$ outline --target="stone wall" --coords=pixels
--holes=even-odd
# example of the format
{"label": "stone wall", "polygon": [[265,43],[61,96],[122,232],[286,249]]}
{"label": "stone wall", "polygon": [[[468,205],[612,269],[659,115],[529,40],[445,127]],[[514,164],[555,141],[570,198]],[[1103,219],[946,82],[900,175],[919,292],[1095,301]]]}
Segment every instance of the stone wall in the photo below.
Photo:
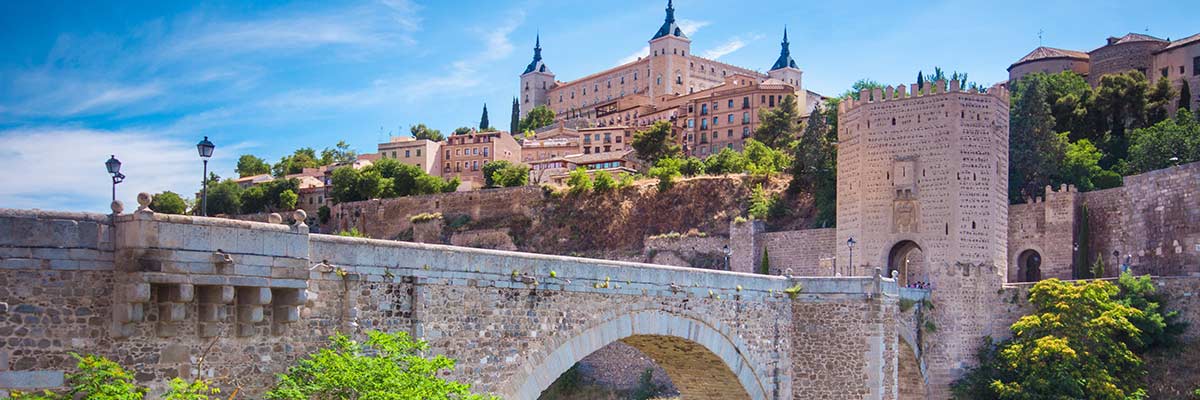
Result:
{"label": "stone wall", "polygon": [[835,250],[837,246],[835,228],[772,232],[762,234],[762,239],[770,261],[771,275],[784,275],[789,269],[792,275],[803,276],[833,276],[833,267],[836,255]]}
{"label": "stone wall", "polygon": [[690,236],[685,235],[680,237],[656,236],[645,239],[645,256],[647,261],[655,264],[710,269],[726,270],[724,248],[730,243],[726,237]]}
{"label": "stone wall", "polygon": [[[618,262],[309,234],[302,224],[292,226],[139,212],[112,218],[93,215],[3,211],[0,240],[0,336],[7,344],[0,352],[0,380],[8,389],[58,386],[73,363],[66,352],[98,353],[135,370],[137,380],[160,391],[168,378],[197,374],[214,379],[223,390],[240,387],[243,396],[259,397],[279,371],[324,344],[327,337],[340,331],[358,337],[368,330],[405,331],[429,341],[434,351],[459,360],[449,377],[474,384],[474,389],[514,399],[532,399],[576,361],[606,345],[620,340],[657,360],[685,398],[806,398],[802,393],[823,393],[837,398],[873,392],[886,399],[894,398],[896,284],[880,278],[797,279]],[[829,381],[792,380],[794,369],[865,379],[824,388]],[[837,337],[837,348],[791,338],[800,333]],[[797,284],[806,289],[793,301],[783,291]],[[793,357],[792,343],[807,345],[804,357]],[[813,364],[812,359],[838,360],[838,365]],[[793,325],[794,315],[807,319],[804,325]],[[200,356],[205,356],[202,370],[193,371]]]}

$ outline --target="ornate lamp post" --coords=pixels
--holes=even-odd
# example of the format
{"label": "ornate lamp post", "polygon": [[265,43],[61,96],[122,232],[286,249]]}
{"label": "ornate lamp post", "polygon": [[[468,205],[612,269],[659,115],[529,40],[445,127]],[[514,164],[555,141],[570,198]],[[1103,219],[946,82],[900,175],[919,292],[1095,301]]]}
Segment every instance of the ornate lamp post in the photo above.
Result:
{"label": "ornate lamp post", "polygon": [[[854,268],[853,263],[853,249],[855,244],[857,243],[853,237],[851,237],[846,241],[849,251],[848,270],[852,272]],[[836,266],[835,269],[835,277],[836,275]]]}
{"label": "ornate lamp post", "polygon": [[728,271],[730,270],[730,256],[731,258],[732,251],[728,245],[725,245],[722,250],[722,251],[724,255],[725,266],[725,270]]}
{"label": "ornate lamp post", "polygon": [[203,161],[204,166],[202,180],[202,216],[207,216],[207,180],[208,182],[207,165],[208,159],[212,156],[215,145],[209,141],[206,135],[204,139],[197,144],[197,149],[199,154]]}
{"label": "ornate lamp post", "polygon": [[121,162],[113,155],[105,163],[107,171],[112,177],[112,201],[115,202],[115,191],[116,185],[122,182],[126,177],[120,172]]}
{"label": "ornate lamp post", "polygon": [[1120,263],[1120,252],[1117,250],[1113,250],[1112,254],[1115,260],[1115,264],[1114,266],[1118,272],[1119,275],[1122,271],[1122,267]]}

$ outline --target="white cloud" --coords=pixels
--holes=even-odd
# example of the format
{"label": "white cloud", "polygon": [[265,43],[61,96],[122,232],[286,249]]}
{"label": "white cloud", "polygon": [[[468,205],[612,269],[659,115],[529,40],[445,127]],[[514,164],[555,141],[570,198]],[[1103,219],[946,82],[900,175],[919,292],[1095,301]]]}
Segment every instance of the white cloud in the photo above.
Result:
{"label": "white cloud", "polygon": [[[706,21],[700,21],[684,19],[680,19],[676,22],[682,32],[687,36],[691,36],[703,27],[710,25],[710,22]],[[648,56],[650,51],[649,46],[643,46],[643,47],[627,56],[620,59],[616,65],[623,65],[637,60],[640,58]]]}
{"label": "white cloud", "polygon": [[516,11],[509,16],[503,19],[505,23],[498,26],[485,25],[486,27],[475,28],[484,38],[484,50],[481,54],[484,61],[493,61],[502,59],[508,56],[513,52],[514,46],[508,36],[519,26],[523,23],[525,16],[524,11]]}
{"label": "white cloud", "polygon": [[716,60],[723,56],[727,55],[744,47],[746,43],[740,39],[734,38],[712,49],[710,49],[702,53],[702,57],[710,59]]}
{"label": "white cloud", "polygon": [[[136,207],[136,194],[140,192],[156,193],[169,189],[186,198],[191,197],[198,188],[202,171],[202,164],[196,153],[194,142],[164,138],[156,133],[137,131],[106,131],[72,128],[0,130],[0,170],[27,172],[0,174],[0,203],[5,207],[80,210],[99,212],[107,212],[111,193],[111,180],[103,164],[113,153],[122,163],[122,171],[128,178],[117,186],[118,199],[125,203],[127,210]],[[237,150],[246,145],[218,143],[218,150],[209,165],[210,170],[226,176],[222,171],[231,171]]]}

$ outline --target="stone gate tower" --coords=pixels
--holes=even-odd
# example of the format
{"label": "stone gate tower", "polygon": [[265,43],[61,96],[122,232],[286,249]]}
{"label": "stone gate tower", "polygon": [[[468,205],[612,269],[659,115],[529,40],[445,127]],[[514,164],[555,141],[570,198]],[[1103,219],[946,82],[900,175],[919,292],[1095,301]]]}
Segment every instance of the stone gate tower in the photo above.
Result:
{"label": "stone gate tower", "polygon": [[548,92],[556,86],[555,74],[549,70],[542,59],[539,34],[536,39],[533,59],[520,77],[521,92],[520,116],[524,117],[536,106],[549,104]]}
{"label": "stone gate tower", "polygon": [[666,95],[687,95],[691,80],[688,54],[690,50],[691,41],[683,32],[676,22],[673,4],[670,0],[666,9],[666,15],[662,25],[649,42],[650,52],[650,73],[654,74],[649,88],[649,95],[653,98]]}
{"label": "stone gate tower", "polygon": [[[909,94],[904,86],[862,91],[858,100],[848,100],[839,105],[838,150],[837,258],[838,272],[847,275],[869,275],[876,267],[899,272],[903,284],[912,281],[934,282],[944,269],[963,264],[1005,267],[1007,256],[1008,95],[1003,87],[993,87],[985,93],[961,90],[959,81],[927,83],[922,89],[912,84]],[[847,241],[854,238],[853,263]]]}

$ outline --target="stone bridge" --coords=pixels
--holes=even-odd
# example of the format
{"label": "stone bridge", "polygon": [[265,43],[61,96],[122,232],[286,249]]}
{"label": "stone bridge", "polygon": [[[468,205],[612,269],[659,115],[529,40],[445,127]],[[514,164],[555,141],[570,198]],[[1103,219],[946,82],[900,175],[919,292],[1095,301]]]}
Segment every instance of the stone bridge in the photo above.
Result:
{"label": "stone bridge", "polygon": [[145,209],[118,216],[0,209],[0,344],[0,390],[59,387],[73,363],[67,352],[100,353],[137,372],[137,379],[159,390],[170,377],[205,376],[256,399],[288,365],[326,343],[326,337],[338,332],[359,335],[368,330],[405,331],[428,341],[434,351],[458,360],[451,377],[472,384],[475,391],[493,393],[507,399],[534,399],[575,362],[607,344],[620,341],[638,348],[664,368],[685,399],[894,399],[900,397],[916,361],[904,338],[899,292],[893,280],[879,277],[791,278],[312,234],[303,226],[157,214]]}

